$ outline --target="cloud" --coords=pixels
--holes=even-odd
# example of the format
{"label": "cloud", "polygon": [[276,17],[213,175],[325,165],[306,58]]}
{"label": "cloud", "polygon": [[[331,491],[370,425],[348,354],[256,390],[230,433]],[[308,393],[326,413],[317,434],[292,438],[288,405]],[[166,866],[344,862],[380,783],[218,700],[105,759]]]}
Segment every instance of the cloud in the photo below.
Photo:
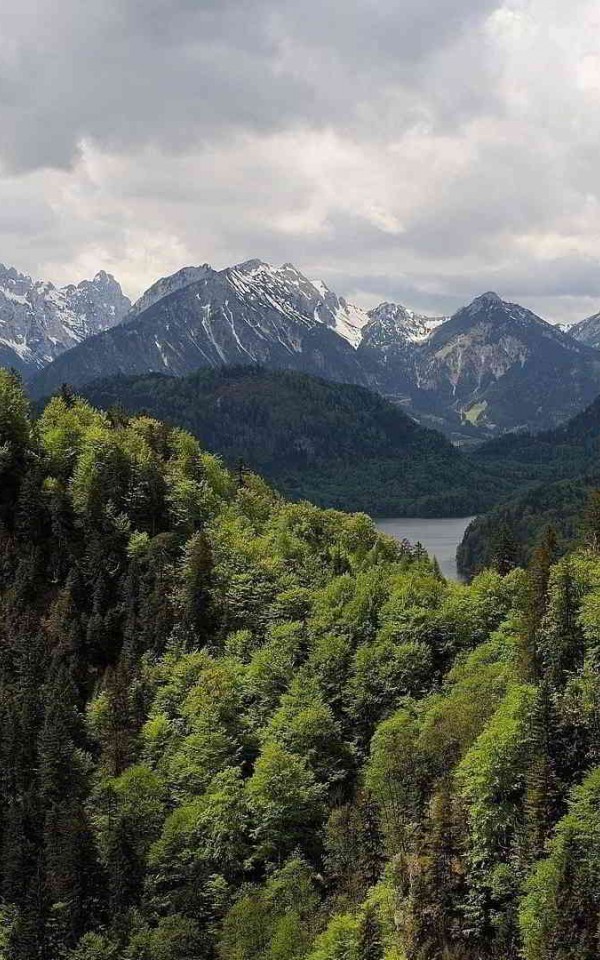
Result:
{"label": "cloud", "polygon": [[555,319],[574,319],[600,307],[597,146],[600,130],[600,57],[594,47],[600,21],[598,0],[573,0],[568,9],[556,0],[402,0],[196,0],[110,0],[91,7],[79,0],[3,0],[12,28],[0,48],[0,260],[62,283],[104,267],[115,272],[131,295],[185,263],[211,262],[218,267],[256,255],[279,263],[289,260],[367,305],[380,297],[403,300],[419,309],[448,312],[489,286]]}

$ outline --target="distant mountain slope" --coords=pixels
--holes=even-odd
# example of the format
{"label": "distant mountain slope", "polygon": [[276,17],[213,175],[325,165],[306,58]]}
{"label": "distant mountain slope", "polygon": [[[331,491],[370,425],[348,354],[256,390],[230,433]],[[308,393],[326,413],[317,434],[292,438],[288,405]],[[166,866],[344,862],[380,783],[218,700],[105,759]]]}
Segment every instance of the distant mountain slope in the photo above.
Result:
{"label": "distant mountain slope", "polygon": [[[319,289],[289,263],[278,269],[255,260],[221,271],[201,267],[201,276],[155,300],[151,289],[125,324],[100,336],[72,351],[34,380],[32,388],[37,396],[49,393],[65,380],[76,387],[99,376],[156,372],[184,375],[204,366],[254,362],[282,369],[296,369],[323,375],[332,380],[365,383],[369,379],[357,359],[356,352],[350,341],[355,340],[359,320],[368,318],[323,287]],[[146,298],[149,306],[142,310]]]}
{"label": "distant mountain slope", "polygon": [[367,369],[373,370],[377,388],[384,394],[398,398],[409,397],[415,400],[415,405],[421,409],[415,389],[418,379],[418,371],[421,349],[433,331],[445,321],[444,317],[434,318],[416,314],[399,304],[385,302],[369,312],[369,321],[363,328],[358,354]]}
{"label": "distant mountain slope", "polygon": [[543,429],[554,425],[577,413],[600,392],[600,353],[579,343],[570,336],[519,305],[503,301],[495,293],[487,293],[476,299],[435,330],[424,344],[418,365],[417,385],[420,390],[433,396],[437,405],[455,412],[461,418],[487,430]]}
{"label": "distant mountain slope", "polygon": [[570,327],[569,331],[570,335],[586,345],[596,348],[600,348],[600,312],[589,317]]}
{"label": "distant mountain slope", "polygon": [[483,568],[492,558],[495,541],[501,526],[508,525],[521,551],[521,558],[526,561],[536,540],[546,526],[553,525],[566,548],[578,532],[583,508],[589,492],[600,485],[600,396],[590,406],[559,428],[539,434],[507,435],[485,444],[469,456],[477,471],[482,467],[493,474],[504,471],[504,476],[514,484],[514,494],[486,514],[476,519],[467,531],[459,552],[459,564],[463,572],[471,573]]}
{"label": "distant mountain slope", "polygon": [[0,264],[0,365],[11,366],[27,376],[48,364],[60,354],[82,342],[90,336],[116,325],[129,309],[130,303],[113,277],[101,270],[91,281],[85,280],[78,284],[57,288],[47,281],[36,281],[12,268]]}
{"label": "distant mountain slope", "polygon": [[154,283],[136,300],[128,314],[127,320],[131,320],[166,296],[207,277],[213,272],[209,264],[196,267],[184,267],[172,275],[161,278]]}
{"label": "distant mountain slope", "polygon": [[105,408],[120,403],[129,413],[142,410],[191,430],[210,449],[221,454],[234,467],[240,459],[272,481],[283,492],[294,499],[307,498],[316,503],[349,510],[363,510],[376,515],[461,516],[484,508],[497,500],[504,487],[484,468],[478,470],[440,434],[423,428],[378,395],[357,386],[335,384],[294,372],[278,372],[252,367],[200,371],[183,379],[162,376],[118,377],[89,384],[83,391],[95,404]]}
{"label": "distant mountain slope", "polygon": [[600,352],[518,305],[504,301],[492,293],[482,295],[448,319],[421,316],[398,304],[385,303],[367,312],[336,295],[320,281],[309,279],[289,263],[276,268],[257,259],[217,272],[207,265],[187,268],[156,282],[134,305],[122,324],[74,348],[32,379],[31,390],[37,396],[47,395],[65,381],[77,387],[98,377],[159,372],[182,376],[203,367],[255,363],[274,369],[299,370],[334,381],[366,385],[404,407],[413,416],[461,441],[518,429],[545,429],[556,426],[586,406],[600,390]]}

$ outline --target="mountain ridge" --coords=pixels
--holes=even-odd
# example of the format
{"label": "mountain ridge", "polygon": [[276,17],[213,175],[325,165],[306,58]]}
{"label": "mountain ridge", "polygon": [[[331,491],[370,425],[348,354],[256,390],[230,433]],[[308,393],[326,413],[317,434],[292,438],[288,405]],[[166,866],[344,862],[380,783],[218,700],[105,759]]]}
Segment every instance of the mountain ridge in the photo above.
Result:
{"label": "mountain ridge", "polygon": [[100,377],[158,372],[184,376],[200,368],[252,362],[274,369],[298,370],[334,381],[368,386],[404,408],[412,416],[462,442],[517,429],[548,429],[564,421],[587,405],[600,391],[600,352],[517,304],[502,300],[497,293],[486,292],[448,318],[423,316],[399,304],[384,302],[368,312],[337,295],[321,281],[309,279],[290,262],[277,268],[255,258],[217,271],[208,265],[185,268],[156,282],[138,299],[120,325],[95,336],[59,357],[31,379],[34,396],[50,395],[63,381],[77,387]]}
{"label": "mountain ridge", "polygon": [[95,333],[118,324],[130,307],[130,302],[113,276],[101,270],[90,280],[58,287],[48,281],[35,280],[11,267],[0,264],[0,363],[13,367],[25,375],[30,374],[50,363],[62,353],[76,346]]}

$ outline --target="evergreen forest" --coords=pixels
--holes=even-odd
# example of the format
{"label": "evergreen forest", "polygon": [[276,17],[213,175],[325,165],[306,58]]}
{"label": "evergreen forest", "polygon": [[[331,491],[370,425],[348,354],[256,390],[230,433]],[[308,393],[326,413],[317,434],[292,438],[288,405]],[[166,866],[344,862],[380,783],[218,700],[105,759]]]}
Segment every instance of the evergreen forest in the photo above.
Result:
{"label": "evergreen forest", "polygon": [[246,467],[230,471],[188,432],[145,415],[100,410],[64,389],[34,418],[17,375],[0,370],[0,958],[25,960],[596,960],[600,948],[600,505],[591,500],[578,547],[562,555],[552,529],[539,540],[525,568],[518,566],[507,540],[491,566],[466,585],[447,581],[418,545],[400,544],[378,533],[369,517],[287,500]]}
{"label": "evergreen forest", "polygon": [[508,474],[505,465],[468,458],[437,431],[421,426],[398,405],[365,388],[351,384],[335,383],[294,371],[276,371],[249,365],[203,369],[183,378],[154,373],[140,376],[119,376],[98,380],[82,388],[85,396],[102,409],[120,407],[133,414],[142,411],[188,430],[235,471],[241,460],[275,486],[288,500],[306,499],[321,506],[350,511],[363,511],[375,516],[468,516],[486,510],[514,492],[514,473],[521,479],[526,471],[519,465]]}

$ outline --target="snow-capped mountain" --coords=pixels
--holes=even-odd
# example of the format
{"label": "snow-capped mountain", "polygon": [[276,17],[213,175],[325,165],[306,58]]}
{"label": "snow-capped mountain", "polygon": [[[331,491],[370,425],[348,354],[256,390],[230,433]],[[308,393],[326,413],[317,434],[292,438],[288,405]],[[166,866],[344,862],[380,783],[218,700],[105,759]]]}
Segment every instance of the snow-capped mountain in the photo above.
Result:
{"label": "snow-capped mountain", "polygon": [[519,428],[543,429],[552,426],[584,407],[600,390],[600,351],[591,348],[517,304],[506,302],[492,292],[482,295],[448,319],[417,314],[400,305],[385,303],[368,312],[337,296],[320,281],[310,280],[289,262],[277,268],[255,259],[217,272],[208,265],[187,268],[154,284],[136,303],[123,322],[66,352],[33,378],[32,392],[46,396],[66,381],[74,386],[116,374],[164,373],[179,376],[205,366],[260,364],[272,368],[299,370],[331,380],[364,384],[403,404],[411,414],[452,434],[473,434]]}
{"label": "snow-capped mountain", "polygon": [[586,345],[598,348],[600,347],[600,313],[597,313],[571,326],[569,330],[570,335]]}
{"label": "snow-capped mountain", "polygon": [[416,313],[399,304],[385,302],[369,312],[369,320],[363,329],[358,352],[363,363],[374,370],[378,389],[390,397],[405,401],[411,396],[417,376],[417,367],[422,348],[435,329],[444,322],[444,318],[427,317]]}
{"label": "snow-capped mountain", "polygon": [[323,307],[317,310],[318,317],[356,348],[360,345],[364,329],[369,321],[369,313],[357,306],[336,295],[320,280],[311,280],[313,286],[323,299],[324,303]]}
{"label": "snow-capped mountain", "polygon": [[201,266],[190,266],[182,268],[174,274],[160,279],[150,286],[132,306],[127,318],[132,319],[161,299],[182,288],[200,280],[209,275],[213,271],[209,264],[205,264]]}
{"label": "snow-capped mountain", "polygon": [[130,306],[130,301],[123,294],[119,285],[111,275],[101,271],[93,279],[59,288],[46,281],[36,281],[12,268],[0,264],[0,364],[13,367],[28,376],[48,364],[62,353],[77,345],[92,335],[112,327],[120,321]]}
{"label": "snow-capped mountain", "polygon": [[37,377],[34,388],[37,393],[48,393],[65,380],[76,386],[96,377],[114,373],[137,373],[157,371],[178,375],[191,372],[199,367],[255,363],[310,372],[333,380],[366,383],[368,379],[357,357],[360,328],[368,322],[368,315],[339,298],[323,284],[314,284],[290,263],[275,268],[259,260],[252,260],[217,272],[208,266],[187,269],[154,285],[137,303],[124,323],[70,352]]}
{"label": "snow-capped mountain", "polygon": [[447,317],[431,317],[418,314],[400,304],[384,302],[369,312],[369,322],[363,332],[362,340],[373,346],[384,347],[401,343],[420,344],[427,340],[431,333],[447,319]]}

